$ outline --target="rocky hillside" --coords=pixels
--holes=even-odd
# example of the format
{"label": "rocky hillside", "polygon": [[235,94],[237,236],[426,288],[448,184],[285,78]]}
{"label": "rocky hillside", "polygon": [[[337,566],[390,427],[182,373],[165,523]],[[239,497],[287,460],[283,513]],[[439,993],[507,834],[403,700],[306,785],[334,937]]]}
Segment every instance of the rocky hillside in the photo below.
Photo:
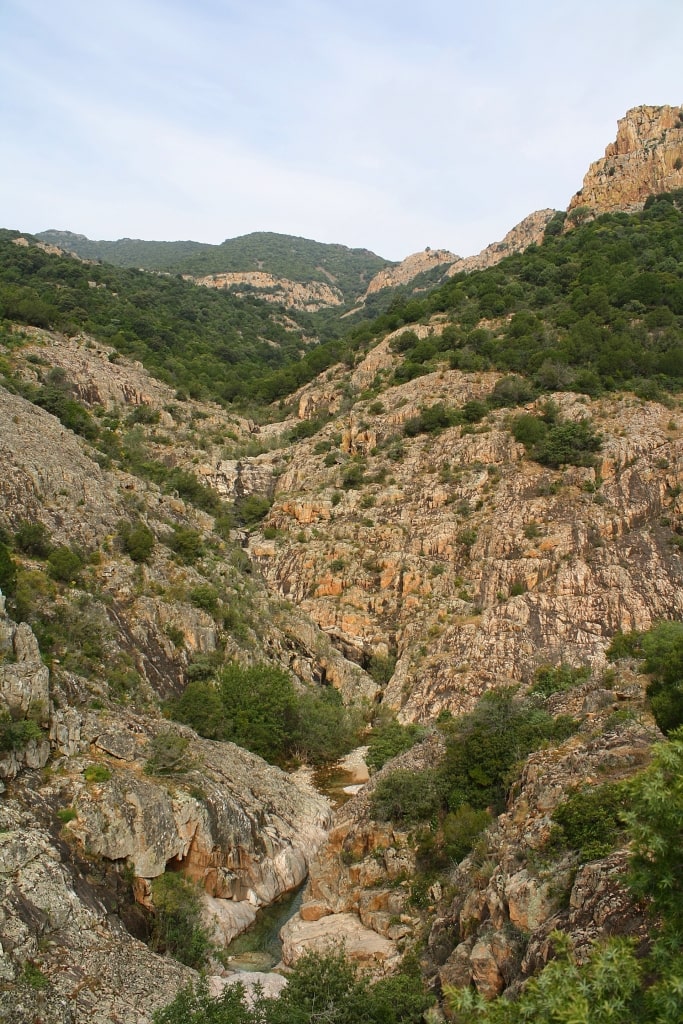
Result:
{"label": "rocky hillside", "polygon": [[[625,883],[630,841],[621,816],[655,744],[681,720],[679,661],[683,667],[683,354],[682,216],[677,192],[648,202],[640,214],[609,213],[563,232],[562,220],[543,210],[488,256],[497,266],[457,276],[305,356],[292,319],[289,362],[253,328],[253,348],[221,347],[221,296],[174,279],[92,267],[4,239],[0,347],[0,1008],[8,1022],[146,1022],[203,968],[217,991],[236,979],[221,958],[226,942],[253,922],[257,911],[308,880],[301,909],[282,931],[285,967],[343,937],[347,952],[378,976],[394,970],[407,952],[441,1007],[449,986],[466,986],[486,999],[514,994],[555,955],[558,929],[584,962],[593,939],[628,935],[644,954],[655,939],[646,904]],[[336,813],[296,765],[334,761],[340,744],[367,744],[370,781]],[[240,405],[205,401],[194,384],[218,375]],[[446,271],[448,260],[426,254],[421,273]],[[254,379],[274,403],[248,406]],[[186,367],[193,373],[192,395],[176,385]]]}

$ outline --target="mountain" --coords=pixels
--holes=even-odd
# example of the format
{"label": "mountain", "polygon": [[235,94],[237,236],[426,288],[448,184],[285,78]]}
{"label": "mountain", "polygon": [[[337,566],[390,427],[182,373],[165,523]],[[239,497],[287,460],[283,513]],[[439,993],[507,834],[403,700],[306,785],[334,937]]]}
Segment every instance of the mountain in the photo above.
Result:
{"label": "mountain", "polygon": [[[102,261],[112,265],[185,275],[212,287],[234,288],[239,294],[247,289],[265,293],[274,292],[269,298],[280,303],[293,290],[294,301],[284,303],[295,307],[348,304],[361,294],[374,273],[391,263],[366,249],[351,249],[339,244],[326,244],[299,237],[268,232],[257,232],[224,241],[220,246],[189,241],[168,242],[121,239],[117,241],[93,241],[82,235],[51,229],[36,235],[40,240],[86,259]],[[307,304],[301,289],[292,289],[291,284],[310,286],[313,281],[318,285]]]}
{"label": "mountain", "polygon": [[[282,931],[290,998],[303,1000],[327,979],[341,1021],[362,1015],[347,968],[323,958],[328,942],[344,937],[346,955],[382,979],[362,990],[362,1011],[370,1021],[419,1024],[427,996],[464,1021],[542,1019],[549,1003],[573,1011],[576,992],[636,1023],[679,1020],[681,745],[683,656],[683,433],[683,191],[650,195],[638,210],[533,216],[493,266],[458,272],[427,288],[429,274],[448,274],[450,253],[415,260],[425,291],[396,291],[387,309],[321,345],[300,332],[307,319],[169,276],[82,262],[10,231],[0,239],[0,590],[0,1014],[11,1024],[146,1023],[204,969],[215,994],[237,979],[213,953],[268,905],[307,879],[301,905]],[[360,744],[344,781],[369,782],[337,810],[337,756]],[[260,1020],[311,1019],[307,1009],[285,1002]],[[193,997],[183,995],[163,1020],[185,1023]],[[257,1020],[226,994],[224,1019]]]}

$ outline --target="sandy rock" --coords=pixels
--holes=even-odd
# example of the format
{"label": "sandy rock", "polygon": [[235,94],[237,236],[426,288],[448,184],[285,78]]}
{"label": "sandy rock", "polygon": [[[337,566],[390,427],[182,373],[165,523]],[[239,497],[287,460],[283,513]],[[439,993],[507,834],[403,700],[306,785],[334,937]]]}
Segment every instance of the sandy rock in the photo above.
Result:
{"label": "sandy rock", "polygon": [[305,953],[311,951],[323,952],[342,948],[351,959],[370,966],[384,965],[388,967],[397,960],[397,948],[395,943],[364,926],[355,915],[345,913],[326,916],[316,921],[303,921],[293,917],[281,930],[284,962],[289,965],[293,964]]}

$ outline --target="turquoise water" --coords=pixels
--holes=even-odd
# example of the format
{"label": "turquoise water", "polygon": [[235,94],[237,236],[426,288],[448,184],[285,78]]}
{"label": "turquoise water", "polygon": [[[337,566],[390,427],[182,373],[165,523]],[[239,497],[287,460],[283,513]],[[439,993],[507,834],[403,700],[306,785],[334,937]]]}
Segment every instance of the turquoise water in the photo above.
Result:
{"label": "turquoise water", "polygon": [[299,910],[302,900],[305,883],[298,889],[258,912],[255,922],[247,931],[233,940],[226,948],[225,953],[229,959],[228,965],[231,969],[246,971],[270,971],[281,959],[281,944],[279,938],[280,928]]}
{"label": "turquoise water", "polygon": [[[270,971],[281,959],[281,943],[279,937],[280,928],[299,910],[306,882],[298,889],[286,895],[275,903],[259,911],[253,925],[229,944],[225,951],[230,969],[246,971]],[[352,774],[340,768],[337,763],[317,769],[314,774],[314,783],[317,790],[329,799],[335,809],[350,799],[350,795],[343,792],[343,788],[353,782]]]}

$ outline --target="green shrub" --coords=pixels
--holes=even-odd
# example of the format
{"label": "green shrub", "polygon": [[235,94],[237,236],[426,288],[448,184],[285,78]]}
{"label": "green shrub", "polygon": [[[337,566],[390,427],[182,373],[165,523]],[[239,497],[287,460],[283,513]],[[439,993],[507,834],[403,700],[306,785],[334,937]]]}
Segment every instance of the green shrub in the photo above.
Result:
{"label": "green shrub", "polygon": [[459,806],[456,811],[446,814],[442,825],[445,854],[452,860],[458,863],[471,852],[476,840],[490,823],[491,817],[486,809],[475,810],[469,804],[465,803]]}
{"label": "green shrub", "polygon": [[48,530],[42,523],[23,520],[15,532],[14,537],[15,545],[21,552],[33,557],[44,559],[48,557],[52,549],[51,539]]}
{"label": "green shrub", "polygon": [[170,775],[187,771],[191,765],[191,760],[188,752],[189,742],[187,738],[169,730],[155,736],[149,744],[149,755],[144,768],[145,774],[156,775]]}
{"label": "green shrub", "polygon": [[122,543],[123,549],[135,563],[144,563],[148,561],[152,553],[155,542],[155,537],[153,533],[145,524],[138,520],[133,523],[123,520],[118,523],[117,531]]}
{"label": "green shrub", "polygon": [[11,555],[10,550],[5,543],[0,542],[0,590],[4,595],[9,597],[13,596],[16,590],[17,582],[17,567]]}
{"label": "green shrub", "polygon": [[373,654],[371,657],[367,666],[367,672],[378,685],[383,686],[389,683],[394,673],[396,665],[396,657],[393,655],[384,656],[379,654]]}
{"label": "green shrub", "polygon": [[590,669],[587,665],[576,668],[564,663],[557,666],[543,665],[537,669],[534,679],[534,683],[530,691],[532,693],[538,693],[546,697],[559,692],[563,692],[580,685],[590,676]]}
{"label": "green shrub", "polygon": [[177,556],[182,563],[193,566],[204,554],[204,547],[201,534],[192,528],[181,526],[174,526],[172,534],[165,538],[165,543]]}
{"label": "green shrub", "polygon": [[595,464],[595,454],[602,446],[602,439],[585,420],[577,422],[564,422],[555,424],[549,427],[544,437],[538,440],[531,449],[531,457],[541,464],[557,468],[561,465],[591,466]]}
{"label": "green shrub", "polygon": [[390,821],[399,823],[412,824],[428,820],[437,813],[441,804],[436,773],[429,771],[410,771],[406,769],[398,769],[379,780],[373,791],[371,803],[373,817],[380,821]]}
{"label": "green shrub", "polygon": [[272,501],[268,498],[264,496],[256,494],[251,494],[239,499],[235,503],[235,515],[238,523],[248,529],[255,527],[268,513],[272,505]]}
{"label": "green shrub", "polygon": [[43,732],[35,719],[31,717],[19,719],[15,719],[6,711],[1,711],[0,716],[0,752],[5,752],[23,749],[31,740],[39,740],[44,736]]}
{"label": "green shrub", "polygon": [[525,445],[533,446],[543,439],[547,432],[547,426],[545,422],[537,416],[530,414],[521,414],[514,417],[511,423],[511,431],[516,441]]}
{"label": "green shrub", "polygon": [[216,1000],[211,998],[203,981],[195,988],[184,989],[168,1007],[155,1013],[154,1024],[362,1024],[419,1024],[434,999],[426,993],[419,969],[409,958],[404,958],[404,965],[397,973],[372,981],[339,951],[321,953],[307,952],[299,959],[287,975],[288,984],[277,999],[268,999],[258,993],[248,1005],[242,984],[227,986]]}
{"label": "green shrub", "polygon": [[609,783],[601,786],[581,789],[573,793],[556,808],[552,816],[553,820],[561,829],[560,839],[569,847],[579,852],[582,860],[590,860],[605,856],[619,843],[623,832],[623,816],[627,808],[627,791],[623,785]]}
{"label": "green shrub", "polygon": [[129,425],[140,424],[144,424],[149,425],[158,424],[160,420],[160,412],[145,404],[142,404],[135,407],[129,414],[126,420]]}
{"label": "green shrub", "polygon": [[191,679],[180,698],[168,703],[168,713],[176,720],[189,725],[206,738],[229,740],[258,754],[272,763],[284,763],[295,756],[314,763],[334,760],[350,749],[357,741],[359,723],[343,705],[339,693],[331,687],[311,688],[298,692],[289,675],[280,669],[266,664],[256,665],[247,668],[234,664],[223,669],[215,686],[208,678],[215,673],[215,666],[210,665],[204,677]]}
{"label": "green shrub", "polygon": [[190,601],[194,606],[214,615],[218,612],[219,606],[219,594],[215,587],[210,584],[200,584],[190,590]]}
{"label": "green shrub", "polygon": [[84,777],[87,782],[100,783],[106,782],[110,779],[112,774],[110,769],[106,766],[102,764],[92,764],[87,766],[84,772]]}
{"label": "green shrub", "polygon": [[398,754],[409,749],[422,739],[425,734],[425,728],[413,723],[402,726],[395,718],[390,718],[373,729],[368,740],[368,752],[366,756],[366,762],[369,769],[377,771],[389,760]]}
{"label": "green shrub", "polygon": [[439,771],[439,786],[447,808],[453,812],[465,802],[476,810],[492,806],[499,811],[503,810],[511,772],[514,766],[545,741],[560,742],[573,732],[577,724],[565,716],[554,718],[531,701],[518,698],[513,688],[499,688],[484,693],[473,711],[455,720],[444,722],[441,727],[446,743],[446,754]]}
{"label": "green shrub", "polygon": [[52,550],[48,558],[48,573],[53,579],[66,584],[79,582],[80,572],[83,567],[83,560],[77,552],[66,546],[60,546]]}
{"label": "green shrub", "polygon": [[634,631],[625,634],[618,630],[613,637],[609,647],[605,653],[610,661],[618,660],[624,658],[642,657],[642,633]]}
{"label": "green shrub", "polygon": [[64,824],[76,819],[78,815],[76,810],[72,807],[66,807],[57,810],[56,815],[59,820]]}
{"label": "green shrub", "polygon": [[178,873],[167,872],[153,880],[151,885],[154,908],[154,919],[150,944],[155,952],[168,954],[190,967],[198,969],[204,967],[212,946],[207,933],[201,923],[201,903],[198,889]]}

